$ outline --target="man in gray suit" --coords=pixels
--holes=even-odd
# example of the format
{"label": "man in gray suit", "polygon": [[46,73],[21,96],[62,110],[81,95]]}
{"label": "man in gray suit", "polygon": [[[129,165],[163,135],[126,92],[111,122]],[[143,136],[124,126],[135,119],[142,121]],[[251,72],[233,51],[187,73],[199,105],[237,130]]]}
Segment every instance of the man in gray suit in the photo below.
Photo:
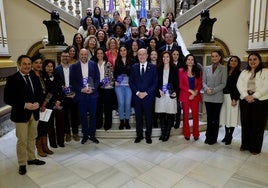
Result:
{"label": "man in gray suit", "polygon": [[212,64],[210,66],[206,66],[204,69],[203,76],[203,82],[204,94],[203,99],[205,102],[206,109],[207,113],[207,123],[206,138],[205,143],[211,145],[217,143],[217,140],[219,128],[219,119],[221,107],[224,100],[223,90],[226,84],[227,80],[227,68],[223,65],[222,64],[223,56],[222,56],[220,51],[213,51],[211,54],[211,60]]}

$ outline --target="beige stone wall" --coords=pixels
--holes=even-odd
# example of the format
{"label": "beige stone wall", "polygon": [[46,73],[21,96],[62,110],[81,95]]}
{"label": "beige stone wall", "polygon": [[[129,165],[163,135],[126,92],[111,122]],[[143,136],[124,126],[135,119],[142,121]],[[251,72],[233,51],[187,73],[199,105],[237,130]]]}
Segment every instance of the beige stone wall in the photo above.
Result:
{"label": "beige stone wall", "polygon": [[[47,35],[47,31],[46,27],[42,22],[50,19],[50,14],[29,2],[25,0],[3,0],[4,5],[6,22],[7,30],[8,43],[9,47],[9,54],[11,55],[11,59],[16,62],[18,56],[22,54],[26,54],[30,47],[35,43],[42,40],[43,36]],[[73,36],[76,31],[74,28],[61,21],[60,25],[62,30],[65,37],[65,42],[71,45]]]}
{"label": "beige stone wall", "polygon": [[[241,59],[247,54],[246,52],[248,48],[248,23],[250,15],[250,0],[224,0],[219,3],[210,9],[210,17],[212,18],[216,17],[217,19],[214,25],[213,29],[213,33],[215,37],[223,41],[229,48],[231,54],[238,55]],[[200,16],[178,29],[184,38],[187,47],[191,45],[196,38],[195,36],[199,26],[200,22]]]}

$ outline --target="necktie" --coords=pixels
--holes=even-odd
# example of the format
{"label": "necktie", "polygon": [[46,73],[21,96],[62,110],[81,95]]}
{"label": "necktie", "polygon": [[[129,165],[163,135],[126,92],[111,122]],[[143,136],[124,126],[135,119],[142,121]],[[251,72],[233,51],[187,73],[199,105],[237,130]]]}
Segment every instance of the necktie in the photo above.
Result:
{"label": "necktie", "polygon": [[171,49],[169,44],[167,50],[170,51]]}
{"label": "necktie", "polygon": [[144,69],[144,65],[142,65],[141,71],[141,75],[143,75],[145,71]]}
{"label": "necktie", "polygon": [[33,90],[29,77],[29,75],[25,75],[24,77],[25,77],[28,88],[33,92]]}

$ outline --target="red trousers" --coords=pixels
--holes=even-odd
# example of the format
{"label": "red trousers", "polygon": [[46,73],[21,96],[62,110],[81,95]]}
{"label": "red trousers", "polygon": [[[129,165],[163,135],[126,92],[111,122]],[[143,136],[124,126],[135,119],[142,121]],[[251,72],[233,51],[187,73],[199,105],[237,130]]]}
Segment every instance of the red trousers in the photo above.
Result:
{"label": "red trousers", "polygon": [[193,137],[195,138],[199,138],[199,100],[198,100],[194,98],[193,100],[189,100],[185,102],[182,102],[183,116],[183,133],[184,137],[189,138],[190,138],[191,132],[190,133],[189,118],[189,112],[191,108],[193,123]]}

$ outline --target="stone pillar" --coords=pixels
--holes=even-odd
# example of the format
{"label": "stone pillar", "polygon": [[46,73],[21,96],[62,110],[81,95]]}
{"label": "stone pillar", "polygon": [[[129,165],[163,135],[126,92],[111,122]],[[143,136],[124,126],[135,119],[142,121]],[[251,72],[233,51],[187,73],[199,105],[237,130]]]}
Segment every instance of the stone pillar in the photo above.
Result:
{"label": "stone pillar", "polygon": [[[268,26],[267,9],[268,3],[267,1],[251,0],[250,15],[249,31],[248,44],[248,51],[256,51],[260,53],[262,57],[263,62],[264,62],[266,67],[268,67]],[[248,56],[244,57],[247,58],[247,57]]]}
{"label": "stone pillar", "polygon": [[54,46],[50,46],[46,45],[45,47],[44,45],[44,49],[40,49],[39,51],[43,56],[44,54],[45,59],[49,59],[54,61],[56,65],[59,65],[60,63],[60,56],[61,52],[65,50],[67,46],[59,46],[61,45]]}
{"label": "stone pillar", "polygon": [[17,67],[15,63],[11,60],[9,59],[10,57],[8,46],[8,40],[7,35],[5,18],[3,0],[0,0],[0,137],[15,127],[12,124],[9,119],[10,115],[11,107],[7,105],[3,102],[4,89],[6,82],[6,80],[8,76],[17,72]]}

